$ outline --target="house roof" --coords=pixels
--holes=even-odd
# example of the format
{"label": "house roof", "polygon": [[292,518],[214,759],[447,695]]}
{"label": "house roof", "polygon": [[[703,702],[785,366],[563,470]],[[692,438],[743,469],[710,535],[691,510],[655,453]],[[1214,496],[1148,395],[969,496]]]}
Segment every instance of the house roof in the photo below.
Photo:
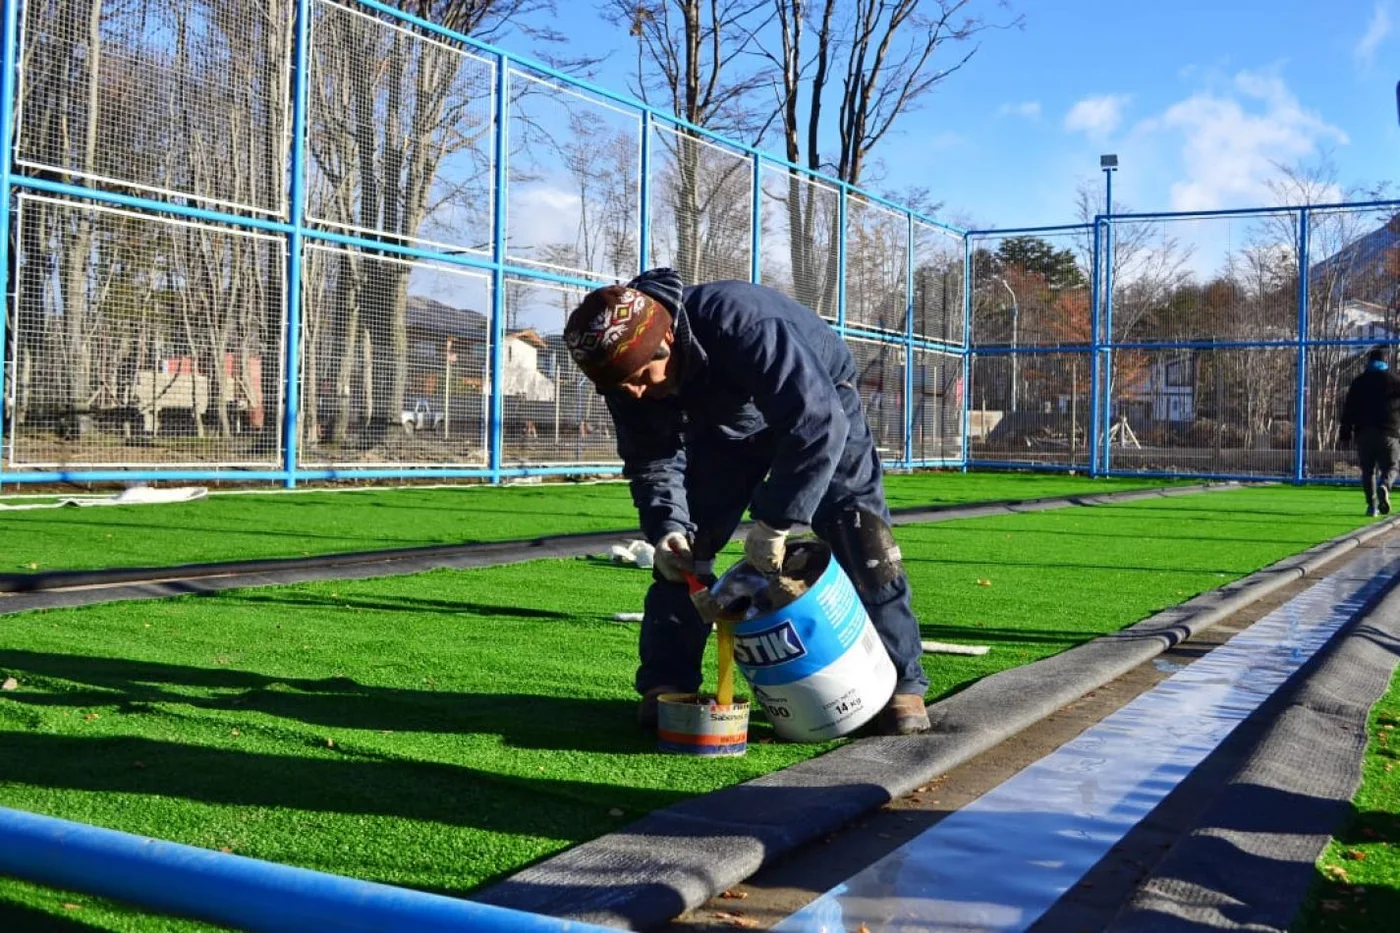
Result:
{"label": "house roof", "polygon": [[514,338],[531,345],[539,349],[547,349],[548,345],[535,329],[530,328],[519,330],[506,334],[507,339]]}
{"label": "house roof", "polygon": [[484,338],[487,328],[487,316],[479,312],[464,308],[456,308],[438,300],[421,295],[409,295],[406,305],[406,326],[411,329],[447,336]]}

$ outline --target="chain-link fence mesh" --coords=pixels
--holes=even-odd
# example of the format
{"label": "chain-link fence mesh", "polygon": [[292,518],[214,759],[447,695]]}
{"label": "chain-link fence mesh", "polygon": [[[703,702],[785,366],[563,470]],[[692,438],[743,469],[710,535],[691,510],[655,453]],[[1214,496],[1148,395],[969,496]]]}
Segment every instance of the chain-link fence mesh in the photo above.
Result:
{"label": "chain-link fence mesh", "polygon": [[65,181],[123,190],[135,189],[163,198],[266,214],[284,214],[286,209],[293,0],[231,0],[182,6],[150,0],[115,3],[26,0],[22,5],[15,153],[21,166],[54,171]]}
{"label": "chain-link fence mesh", "polygon": [[913,288],[912,303],[914,335],[924,339],[959,346],[965,344],[964,313],[964,249],[962,237],[926,223],[915,221],[913,229]]}
{"label": "chain-link fence mesh", "polygon": [[962,355],[915,348],[911,420],[913,460],[917,462],[958,462],[963,458],[964,380]]}
{"label": "chain-link fence mesh", "polygon": [[870,430],[882,459],[899,460],[904,458],[905,400],[906,391],[905,374],[906,347],[902,345],[859,338],[847,338],[846,343],[855,361],[856,383]]}
{"label": "chain-link fence mesh", "polygon": [[972,240],[971,330],[975,347],[1051,347],[1088,346],[1093,338],[1093,297],[1091,291],[1091,254],[1085,250],[1089,228],[1078,231],[996,237],[977,237]]}
{"label": "chain-link fence mesh", "polygon": [[336,230],[394,242],[489,254],[492,236],[494,64],[443,39],[328,0],[313,0],[308,103],[307,217]]}
{"label": "chain-link fence mesh", "polygon": [[488,277],[443,264],[370,254],[362,250],[313,244],[306,247],[303,280],[301,364],[300,457],[302,466],[485,466],[488,458],[486,427],[489,413],[490,285]]}
{"label": "chain-link fence mesh", "polygon": [[641,114],[513,67],[509,75],[507,256],[514,262],[555,272],[610,280],[631,278],[640,263]]}
{"label": "chain-link fence mesh", "polygon": [[612,421],[603,399],[574,363],[563,342],[562,332],[568,315],[584,297],[584,289],[517,278],[507,278],[504,297],[506,338],[504,348],[502,445],[504,461],[511,466],[614,463],[618,458]]}
{"label": "chain-link fence mesh", "polygon": [[1112,337],[1115,343],[1232,342],[1267,343],[1296,340],[1298,320],[1298,216],[1297,212],[1259,215],[1114,221],[1109,228],[1112,248],[1103,261],[1110,274]]}
{"label": "chain-link fence mesh", "polygon": [[[216,0],[179,8],[149,0],[96,4],[26,0],[15,49],[4,50],[17,78],[8,324],[0,456],[9,467],[112,467],[150,476],[157,467],[284,467],[290,455],[282,433],[286,359],[298,363],[297,468],[479,469],[616,463],[615,439],[605,406],[560,346],[563,321],[588,288],[668,264],[688,283],[752,276],[844,328],[875,442],[889,462],[998,462],[1107,470],[1297,478],[1354,476],[1354,453],[1335,449],[1341,399],[1371,346],[1400,344],[1400,201],[1197,215],[1114,215],[1091,224],[963,235],[810,171],[790,166],[467,40],[448,10],[443,29],[354,0]],[[305,112],[294,112],[295,61],[307,60]],[[297,49],[297,17],[306,12],[308,47]],[[288,321],[299,325],[297,346],[284,346]]]}
{"label": "chain-link fence mesh", "polygon": [[704,139],[692,131],[657,125],[652,130],[650,194],[650,266],[671,266],[688,283],[722,280],[750,280],[752,266],[753,226],[753,163],[749,157]]}
{"label": "chain-link fence mesh", "polygon": [[6,403],[11,467],[269,465],[280,453],[284,308],[282,240],[275,237],[22,193],[18,199],[15,301],[11,330]]}
{"label": "chain-link fence mesh", "polygon": [[1289,477],[1293,472],[1295,451],[1296,377],[1297,354],[1293,348],[1119,350],[1114,352],[1108,439],[1110,470]]}
{"label": "chain-link fence mesh", "polygon": [[847,195],[845,277],[847,326],[902,335],[906,332],[909,306],[908,269],[909,251],[908,216],[854,195]]}
{"label": "chain-link fence mesh", "polygon": [[836,320],[838,316],[840,189],[796,170],[765,165],[761,171],[762,229],[761,281],[766,285],[783,292],[828,320]]}
{"label": "chain-link fence mesh", "polygon": [[1032,464],[1087,465],[1090,459],[1089,446],[1094,435],[1091,425],[1092,354],[1088,352],[1040,352],[973,354],[971,364],[971,391],[968,406],[970,455],[974,459]]}

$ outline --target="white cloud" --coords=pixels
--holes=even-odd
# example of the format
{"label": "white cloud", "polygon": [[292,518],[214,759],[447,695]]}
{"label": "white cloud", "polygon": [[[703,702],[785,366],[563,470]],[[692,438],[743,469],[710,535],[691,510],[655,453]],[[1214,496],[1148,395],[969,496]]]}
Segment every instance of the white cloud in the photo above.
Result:
{"label": "white cloud", "polygon": [[1373,64],[1378,47],[1388,38],[1393,29],[1393,23],[1390,17],[1389,4],[1377,3],[1365,32],[1352,51],[1354,57],[1361,66],[1369,68]]}
{"label": "white cloud", "polygon": [[1038,121],[1042,112],[1042,104],[1038,101],[1026,101],[1024,102],[1002,104],[997,113],[1002,116],[1015,116]]}
{"label": "white cloud", "polygon": [[1273,200],[1266,181],[1277,176],[1277,164],[1292,164],[1317,154],[1326,143],[1347,144],[1348,138],[1342,130],[1326,122],[1318,113],[1305,109],[1276,73],[1240,72],[1224,92],[1203,91],[1170,106],[1162,114],[1140,123],[1135,132],[1150,137],[1156,145],[1173,145],[1173,137],[1179,139],[1182,177],[1171,187],[1171,205],[1174,210],[1205,210],[1269,203]]}
{"label": "white cloud", "polygon": [[1130,99],[1129,95],[1100,95],[1081,99],[1073,105],[1066,116],[1064,125],[1066,130],[1083,132],[1093,138],[1102,138],[1108,136],[1121,124],[1124,110]]}

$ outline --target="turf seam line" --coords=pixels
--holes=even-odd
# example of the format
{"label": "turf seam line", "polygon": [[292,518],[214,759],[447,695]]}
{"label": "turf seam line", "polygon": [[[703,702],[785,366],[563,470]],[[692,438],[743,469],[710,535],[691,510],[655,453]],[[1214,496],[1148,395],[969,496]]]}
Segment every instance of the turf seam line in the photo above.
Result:
{"label": "turf seam line", "polygon": [[[576,846],[487,888],[473,897],[483,902],[629,929],[648,930],[704,903],[798,845],[810,842],[973,758],[1155,656],[1396,527],[1399,517],[1343,534],[1113,633],[1027,665],[992,674],[928,708],[935,730],[924,737],[862,739],[777,772],[655,811],[620,831]],[[751,822],[737,827],[732,814],[744,814]]]}
{"label": "turf seam line", "polygon": [[[99,602],[205,593],[238,587],[288,584],[324,580],[398,575],[436,569],[461,569],[538,559],[586,556],[627,536],[641,536],[638,530],[622,530],[559,535],[530,539],[340,553],[300,558],[281,558],[152,567],[0,574],[0,614],[38,608],[58,608]],[[892,511],[893,524],[929,523],[1082,506],[1130,502],[1148,498],[1237,490],[1239,483],[1211,483],[1100,494],[1008,500],[962,505],[906,508]],[[23,599],[26,594],[73,595],[72,599]]]}
{"label": "turf seam line", "polygon": [[1370,710],[1385,693],[1400,656],[1400,589],[1393,588],[1358,614],[1282,694],[1278,712],[1254,744],[1245,761],[1190,828],[1163,857],[1109,926],[1111,933],[1173,933],[1206,929],[1289,931],[1314,879],[1314,866],[1333,832],[1344,820],[1361,781]]}
{"label": "turf seam line", "polygon": [[[115,567],[103,570],[48,570],[36,573],[0,573],[0,593],[34,593],[40,591],[130,583],[157,583],[261,573],[328,569],[377,563],[419,562],[436,558],[444,560],[480,555],[513,555],[516,560],[530,560],[537,549],[587,551],[611,544],[621,535],[640,537],[641,532],[628,527],[610,531],[593,531],[457,545],[429,545],[418,548],[391,548],[331,553],[300,558],[267,558],[248,560],[226,560],[159,567]],[[1049,496],[1038,499],[1004,499],[953,506],[917,506],[891,511],[897,525],[916,521],[948,521],[954,518],[1054,509],[1083,504],[1125,502],[1163,495],[1161,487],[1087,496]],[[1195,486],[1171,486],[1194,493],[1239,488],[1238,483],[1203,483]]]}

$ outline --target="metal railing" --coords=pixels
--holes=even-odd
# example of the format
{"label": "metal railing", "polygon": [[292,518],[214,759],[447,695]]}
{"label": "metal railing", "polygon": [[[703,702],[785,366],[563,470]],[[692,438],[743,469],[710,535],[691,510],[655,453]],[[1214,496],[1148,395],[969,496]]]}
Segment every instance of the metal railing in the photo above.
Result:
{"label": "metal railing", "polygon": [[0,268],[6,299],[4,410],[0,414],[0,481],[280,480],[512,476],[616,471],[616,452],[606,411],[561,347],[563,319],[585,291],[660,263],[677,267],[687,281],[742,277],[780,289],[829,319],[861,356],[860,392],[881,424],[881,452],[892,465],[961,465],[963,432],[951,412],[966,343],[961,304],[962,230],[711,132],[644,104],[371,0],[216,0],[194,13],[172,0],[78,9],[54,0],[6,5],[3,199],[12,253]]}
{"label": "metal railing", "polygon": [[0,192],[4,373],[0,429],[0,481],[279,481],[600,473],[618,470],[610,419],[561,346],[564,317],[586,291],[653,265],[673,265],[688,282],[740,277],[780,289],[832,323],[860,362],[859,386],[885,461],[894,467],[992,465],[1116,473],[1330,480],[1349,476],[1343,455],[1331,449],[1339,395],[1363,347],[1396,341],[1395,201],[1205,212],[1102,215],[1082,224],[969,232],[689,123],[668,113],[370,0],[205,0],[195,12],[173,0],[80,8],[55,0],[5,5],[0,92]]}

